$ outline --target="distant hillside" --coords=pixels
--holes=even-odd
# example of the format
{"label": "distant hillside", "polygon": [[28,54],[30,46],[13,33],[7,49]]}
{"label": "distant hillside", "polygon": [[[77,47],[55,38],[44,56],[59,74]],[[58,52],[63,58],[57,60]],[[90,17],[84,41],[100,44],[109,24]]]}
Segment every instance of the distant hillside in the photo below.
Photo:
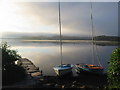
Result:
{"label": "distant hillside", "polygon": [[[21,37],[24,39],[29,39],[42,40],[59,40],[60,38],[60,36],[56,36],[58,35],[54,36],[42,36],[32,37],[26,36],[28,37]],[[89,37],[85,37],[71,36],[62,36],[62,40],[91,40],[91,38]]]}
{"label": "distant hillside", "polygon": [[[36,36],[32,37],[29,36],[25,37],[21,37],[24,39],[29,39],[42,40],[59,40],[60,38],[61,37],[57,35],[55,36],[38,36],[34,37]],[[120,41],[120,37],[114,36],[96,36],[95,38],[94,36],[94,40],[99,41]],[[93,38],[90,37],[86,37],[72,36],[62,36],[62,40],[90,40]]]}
{"label": "distant hillside", "polygon": [[109,36],[101,35],[103,36],[98,36],[94,37],[94,40],[101,41],[120,41],[120,37],[116,36]]}
{"label": "distant hillside", "polygon": [[[55,34],[49,33],[51,34],[47,33],[40,33],[34,32],[36,33],[19,32],[21,33],[15,32],[6,32],[8,33],[3,33],[2,35],[2,39],[3,38],[7,39],[5,38],[10,39],[24,39],[31,40],[29,39],[34,40],[59,40],[60,38],[59,34]],[[100,35],[102,36],[97,36],[93,38],[97,41],[120,41],[120,37],[114,36],[110,36]],[[89,36],[75,36],[63,35],[62,38],[62,40],[90,40],[93,39]]]}
{"label": "distant hillside", "polygon": [[[19,32],[6,32],[8,33],[3,33],[2,36],[2,38],[13,39],[28,39],[41,40],[59,40],[60,38],[59,34],[49,33],[51,34],[47,33],[41,33],[37,32],[39,33],[35,32],[33,33],[21,32],[17,33]],[[65,40],[91,40],[91,38],[87,36],[75,36],[66,35],[62,36],[62,39]]]}

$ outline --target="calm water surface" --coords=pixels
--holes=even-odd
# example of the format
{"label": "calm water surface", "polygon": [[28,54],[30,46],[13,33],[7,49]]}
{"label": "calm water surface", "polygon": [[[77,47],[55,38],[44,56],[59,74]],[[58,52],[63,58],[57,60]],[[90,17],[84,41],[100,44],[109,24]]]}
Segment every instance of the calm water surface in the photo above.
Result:
{"label": "calm water surface", "polygon": [[[20,55],[24,58],[28,58],[29,59],[38,67],[43,70],[43,74],[46,75],[56,75],[53,69],[53,67],[60,64],[60,44],[58,43],[42,43],[38,41],[36,42],[31,42],[33,41],[27,42],[23,42],[19,40],[12,40],[8,39],[10,40],[4,40],[2,41],[7,41],[10,46],[11,44],[12,49],[13,49],[17,50]],[[75,65],[75,64],[79,63],[96,64],[98,65],[98,61],[92,59],[92,44],[89,42],[80,42],[78,43],[63,43],[63,63],[67,63]],[[112,52],[117,46],[97,46],[98,54],[100,58],[100,61],[102,65],[105,69],[105,71],[107,71],[108,65],[107,61],[108,63],[111,54]],[[73,68],[73,72],[75,76],[76,74]],[[97,59],[96,55],[95,56]]]}

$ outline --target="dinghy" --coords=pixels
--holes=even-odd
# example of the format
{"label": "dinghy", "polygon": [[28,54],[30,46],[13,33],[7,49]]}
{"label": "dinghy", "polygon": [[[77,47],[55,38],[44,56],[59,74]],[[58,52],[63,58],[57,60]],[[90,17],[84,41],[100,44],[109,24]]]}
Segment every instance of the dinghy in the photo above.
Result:
{"label": "dinghy", "polygon": [[72,72],[73,65],[69,64],[63,64],[58,66],[57,66],[53,68],[58,76],[62,76],[68,74]]}
{"label": "dinghy", "polygon": [[[99,57],[97,53],[99,53],[97,51],[97,47],[95,43],[96,43],[95,40],[94,36],[95,32],[94,33],[93,26],[94,26],[93,23],[92,8],[92,1],[91,4],[91,21],[92,25],[91,23],[92,27],[92,47],[93,45],[92,52],[92,59],[90,59],[94,61],[92,62],[93,64],[77,64],[75,65],[76,69],[75,69],[77,73],[82,73],[82,72],[96,74],[103,74],[103,72],[104,68],[102,66],[100,62]],[[99,60],[98,61],[99,65],[94,65],[94,62],[95,60]],[[97,59],[95,59],[94,53],[95,55],[96,53]],[[96,51],[97,52],[95,52],[95,51]]]}
{"label": "dinghy", "polygon": [[71,72],[72,72],[73,65],[69,64],[63,64],[62,61],[62,41],[61,28],[61,24],[60,11],[60,1],[59,3],[59,24],[60,38],[60,48],[61,60],[61,64],[55,67],[53,67],[53,68],[55,72],[58,76],[62,76],[70,73]]}
{"label": "dinghy", "polygon": [[85,73],[98,74],[100,75],[104,73],[103,72],[104,68],[100,66],[89,64],[77,64],[75,65],[76,69],[75,68],[76,72],[80,74],[81,73]]}

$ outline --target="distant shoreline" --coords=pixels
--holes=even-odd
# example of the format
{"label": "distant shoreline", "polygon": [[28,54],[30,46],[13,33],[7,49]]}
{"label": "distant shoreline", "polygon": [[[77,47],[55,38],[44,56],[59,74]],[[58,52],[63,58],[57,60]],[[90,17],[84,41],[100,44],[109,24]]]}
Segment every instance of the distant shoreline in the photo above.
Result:
{"label": "distant shoreline", "polygon": [[[29,42],[27,43],[32,42],[48,43],[60,43],[60,40],[46,40],[32,39],[11,39],[9,38],[8,40],[18,40],[22,42]],[[93,42],[95,43],[94,44],[102,46],[120,46],[120,42],[118,41],[113,41],[105,40],[107,41],[103,40],[97,40]],[[62,40],[62,43],[92,43],[92,40]],[[6,40],[7,42],[7,39],[4,38],[2,41]]]}
{"label": "distant shoreline", "polygon": [[[60,40],[39,40],[35,39],[37,40],[31,39],[32,40],[26,39],[24,40],[20,40],[23,41],[39,41],[43,42],[41,41],[50,42],[60,42]],[[62,42],[92,42],[92,40],[62,40]],[[103,40],[105,41],[101,40],[97,40],[94,42],[119,42],[117,41],[109,41],[105,40],[107,41]]]}
{"label": "distant shoreline", "polygon": [[[63,43],[77,43],[81,42],[92,43],[92,40],[62,40]],[[21,41],[30,42],[55,42],[59,43],[61,41],[59,40],[23,40]],[[94,43],[98,44],[102,43],[107,44],[105,43],[112,44],[116,44],[114,43],[119,44],[120,42],[116,41],[94,41]]]}
{"label": "distant shoreline", "polygon": [[[120,46],[120,42],[116,41],[95,41],[94,44],[101,46]],[[60,40],[21,40],[24,42],[34,42],[47,43],[60,43]],[[92,43],[92,40],[62,40],[62,43],[69,43],[67,44],[72,43]]]}

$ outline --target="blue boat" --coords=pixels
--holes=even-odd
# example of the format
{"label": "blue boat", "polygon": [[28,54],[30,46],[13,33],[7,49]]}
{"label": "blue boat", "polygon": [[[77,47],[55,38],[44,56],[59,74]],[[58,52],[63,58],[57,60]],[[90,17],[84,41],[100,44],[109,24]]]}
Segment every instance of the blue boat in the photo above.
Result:
{"label": "blue boat", "polygon": [[53,68],[55,72],[58,76],[62,76],[72,72],[73,65],[69,64],[61,64],[63,65],[59,65],[55,67],[53,67]]}
{"label": "blue boat", "polygon": [[55,67],[53,67],[54,70],[58,76],[66,75],[67,74],[71,72],[72,72],[73,65],[69,64],[63,64],[62,61],[62,37],[61,33],[62,35],[61,28],[61,23],[60,10],[60,1],[59,3],[59,24],[60,38],[60,47],[61,61],[61,65],[59,65]]}

